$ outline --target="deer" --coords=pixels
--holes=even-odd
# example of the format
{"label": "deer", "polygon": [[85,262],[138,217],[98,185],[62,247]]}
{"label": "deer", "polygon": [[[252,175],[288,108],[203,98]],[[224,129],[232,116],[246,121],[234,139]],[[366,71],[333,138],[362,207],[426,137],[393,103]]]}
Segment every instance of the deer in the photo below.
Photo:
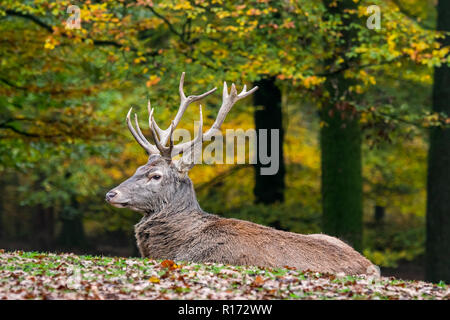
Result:
{"label": "deer", "polygon": [[[231,218],[226,218],[203,211],[197,200],[192,180],[188,177],[188,171],[195,166],[194,151],[201,147],[203,141],[209,141],[214,134],[220,131],[221,126],[230,110],[236,102],[248,96],[257,90],[256,86],[248,91],[244,85],[242,92],[238,94],[234,82],[229,93],[226,81],[223,88],[222,103],[212,127],[203,133],[202,106],[199,106],[200,117],[198,131],[194,139],[174,145],[173,133],[189,105],[215,92],[217,87],[200,95],[193,95],[186,97],[183,89],[185,73],[183,71],[179,86],[180,104],[176,115],[167,129],[163,130],[158,126],[153,116],[153,109],[148,99],[149,124],[152,137],[155,144],[151,144],[144,136],[139,126],[137,114],[135,114],[135,129],[130,119],[131,107],[126,117],[126,123],[131,134],[148,155],[147,164],[138,167],[134,175],[106,193],[106,201],[113,206],[120,208],[126,208],[142,213],[143,217],[135,226],[135,234],[139,251],[143,258],[164,259],[202,263],[208,262],[232,265],[256,266],[266,268],[276,268],[289,267],[317,272],[354,275],[363,274],[379,276],[378,268],[362,255],[340,239],[324,234],[311,234],[307,235],[279,230],[247,221]],[[178,155],[182,155],[177,159],[172,159]]]}

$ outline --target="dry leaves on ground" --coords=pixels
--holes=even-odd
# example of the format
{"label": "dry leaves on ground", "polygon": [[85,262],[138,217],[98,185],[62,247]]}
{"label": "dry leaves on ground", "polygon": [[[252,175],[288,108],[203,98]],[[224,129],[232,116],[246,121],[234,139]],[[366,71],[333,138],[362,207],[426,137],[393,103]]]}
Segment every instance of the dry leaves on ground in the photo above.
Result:
{"label": "dry leaves on ground", "polygon": [[322,274],[310,271],[299,271],[292,268],[275,269],[254,267],[234,266],[210,263],[201,264],[167,260],[160,261],[148,259],[88,256],[79,256],[72,254],[59,254],[32,252],[5,252],[0,249],[0,299],[228,299],[450,299],[450,288],[444,284],[433,284],[420,281],[405,281],[392,278],[372,278],[364,276],[341,276],[329,274]]}

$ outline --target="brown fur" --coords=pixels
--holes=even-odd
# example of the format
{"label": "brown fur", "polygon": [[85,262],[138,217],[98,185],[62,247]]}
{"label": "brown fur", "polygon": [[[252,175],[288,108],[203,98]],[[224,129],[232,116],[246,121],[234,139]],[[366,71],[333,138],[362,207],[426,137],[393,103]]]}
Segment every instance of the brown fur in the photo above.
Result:
{"label": "brown fur", "polygon": [[212,262],[235,265],[254,265],[264,267],[280,267],[289,266],[304,270],[311,270],[321,272],[353,274],[377,274],[376,268],[364,257],[348,245],[336,238],[321,234],[304,235],[295,233],[282,231],[245,221],[234,219],[226,219],[199,211],[166,215],[162,213],[150,217],[146,217],[136,225],[136,235],[142,256],[151,258],[181,260],[200,262]]}

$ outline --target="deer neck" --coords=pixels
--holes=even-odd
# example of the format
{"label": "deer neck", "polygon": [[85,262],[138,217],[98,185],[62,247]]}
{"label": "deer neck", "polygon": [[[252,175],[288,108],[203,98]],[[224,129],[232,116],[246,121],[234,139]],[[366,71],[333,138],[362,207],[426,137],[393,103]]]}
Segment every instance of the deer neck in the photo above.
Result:
{"label": "deer neck", "polygon": [[195,197],[194,193],[188,202],[185,194],[182,202],[174,202],[166,206],[161,210],[157,212],[146,214],[140,222],[135,225],[135,233],[139,250],[142,256],[157,259],[178,259],[181,252],[185,251],[185,247],[188,246],[198,238],[203,226],[212,220],[221,218],[205,212],[201,209]]}

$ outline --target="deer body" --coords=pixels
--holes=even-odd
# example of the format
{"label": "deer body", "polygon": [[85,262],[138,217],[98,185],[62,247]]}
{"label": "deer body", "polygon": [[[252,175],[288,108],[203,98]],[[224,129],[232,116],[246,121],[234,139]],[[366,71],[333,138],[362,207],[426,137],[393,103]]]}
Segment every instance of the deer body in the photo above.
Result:
{"label": "deer body", "polygon": [[320,272],[355,274],[370,273],[372,264],[365,258],[345,243],[335,238],[321,234],[305,235],[278,230],[242,220],[223,218],[197,210],[191,211],[181,211],[175,214],[163,211],[152,216],[144,217],[135,227],[135,232],[141,256],[156,259],[167,259],[197,262],[213,262],[234,265],[254,265],[264,267],[281,267],[288,266],[297,268],[301,270],[312,270]]}
{"label": "deer body", "polygon": [[[180,93],[181,99],[180,110],[169,128],[163,131],[157,126],[152,116],[153,112],[149,107],[150,117],[149,121],[156,146],[149,143],[142,134],[136,118],[137,132],[130,124],[130,111],[127,116],[127,124],[136,140],[150,155],[147,164],[138,168],[134,175],[106,194],[106,200],[113,205],[119,207],[126,207],[143,213],[145,217],[134,227],[139,249],[142,256],[157,259],[168,259],[198,262],[212,262],[235,265],[252,265],[264,267],[282,267],[287,266],[320,272],[379,275],[373,264],[348,245],[336,238],[321,234],[305,235],[277,230],[250,222],[236,219],[228,219],[204,212],[197,202],[192,182],[186,173],[194,166],[191,158],[184,158],[193,154],[193,150],[215,130],[219,129],[226,115],[236,101],[251,94],[257,87],[247,92],[245,87],[239,96],[233,84],[230,95],[225,84],[223,96],[225,100],[211,129],[203,135],[201,118],[198,136],[195,140],[174,146],[172,140],[172,133],[188,104],[214,92],[215,88],[200,96],[185,97],[183,91],[184,72],[180,82]],[[183,152],[183,156],[180,160],[172,161],[172,156]],[[169,147],[165,146],[169,140]]]}

